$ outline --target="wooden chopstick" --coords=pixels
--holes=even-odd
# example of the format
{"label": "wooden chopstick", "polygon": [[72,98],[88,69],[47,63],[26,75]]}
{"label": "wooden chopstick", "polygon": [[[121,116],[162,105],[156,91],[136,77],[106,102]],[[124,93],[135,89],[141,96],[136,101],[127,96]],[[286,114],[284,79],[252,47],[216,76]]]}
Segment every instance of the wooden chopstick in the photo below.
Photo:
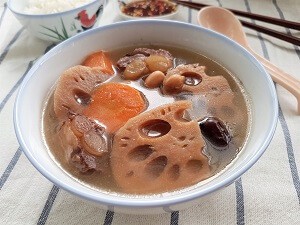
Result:
{"label": "wooden chopstick", "polygon": [[[233,9],[225,8],[228,10],[239,16],[245,17],[269,23],[293,29],[300,31],[300,23],[292,21],[275,18],[257,14],[252,13],[248,12],[241,11]],[[174,2],[181,5],[187,6],[191,6],[192,9],[192,7],[195,9],[200,9],[207,6],[212,6],[210,5],[199,3],[191,2],[179,0],[171,0]]]}
{"label": "wooden chopstick", "polygon": [[240,21],[242,24],[244,26],[266,34],[271,36],[282,40],[293,44],[299,46],[300,46],[300,38],[282,33],[265,27],[261,26],[248,22],[241,20]]}
{"label": "wooden chopstick", "polygon": [[[294,36],[289,35],[261,26],[251,23],[241,20],[240,21],[243,26],[247,27],[254,30],[264,33],[271,36],[282,40],[293,44],[299,46],[300,46],[300,38],[298,38]],[[204,7],[209,6],[204,4],[177,0],[171,0],[175,3],[192,8],[198,10]],[[291,27],[290,21],[282,20],[280,20],[280,22],[284,21],[285,25],[287,22]],[[299,30],[300,26],[296,24],[300,23],[292,22],[297,29],[297,26]],[[257,16],[257,14],[252,14],[251,17]],[[230,12],[234,12],[230,9],[226,9],[232,11]],[[244,15],[245,13],[246,12],[242,12]],[[248,14],[250,13],[246,13],[247,15]],[[266,17],[269,18],[270,20],[270,17]],[[283,26],[282,22],[281,25]],[[236,11],[238,10],[233,10]],[[242,11],[237,11],[240,12]],[[273,17],[272,20],[274,19]]]}

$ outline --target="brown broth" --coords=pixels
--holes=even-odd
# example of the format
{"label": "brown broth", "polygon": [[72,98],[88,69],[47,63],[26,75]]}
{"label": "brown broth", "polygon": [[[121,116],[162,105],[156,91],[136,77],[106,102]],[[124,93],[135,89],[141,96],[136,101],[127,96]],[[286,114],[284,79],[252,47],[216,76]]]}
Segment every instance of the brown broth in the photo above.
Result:
{"label": "brown broth", "polygon": [[[198,63],[205,66],[207,75],[214,76],[220,75],[226,78],[235,96],[234,100],[234,104],[238,106],[242,113],[241,115],[243,123],[238,126],[234,124],[225,124],[233,135],[233,141],[229,149],[222,151],[216,151],[208,145],[204,151],[209,157],[212,170],[211,177],[223,170],[237,155],[246,141],[250,127],[251,116],[249,112],[249,101],[241,84],[232,74],[220,65],[212,60],[204,56],[188,50],[173,47],[159,46],[145,46],[151,48],[162,48],[171,52],[175,59],[174,64],[183,63]],[[53,102],[53,92],[45,105],[43,120],[43,129],[45,141],[49,149],[49,153],[56,163],[67,173],[72,177],[85,185],[97,190],[102,190],[110,192],[120,193],[124,194],[118,187],[115,182],[111,172],[105,177],[98,173],[88,174],[82,174],[74,167],[69,164],[66,158],[59,140],[60,138],[57,131],[60,125],[58,120],[55,116]],[[148,102],[148,110],[152,109],[160,105],[173,102],[177,100],[188,99],[200,107],[188,112],[188,116],[193,119],[216,115],[214,111],[205,107],[205,100],[205,96],[198,96],[184,93],[176,97],[168,96],[164,96],[156,89],[152,90],[145,88],[142,84],[143,80],[133,81],[124,81],[118,75],[107,81],[119,82],[123,82],[141,91],[145,96]],[[135,47],[129,47],[121,49],[110,51],[111,59],[115,62],[127,53],[132,51]],[[203,105],[197,103],[204,101]],[[229,117],[231,112],[228,109]],[[161,101],[156,101],[158,97]],[[228,118],[219,118],[222,120]]]}

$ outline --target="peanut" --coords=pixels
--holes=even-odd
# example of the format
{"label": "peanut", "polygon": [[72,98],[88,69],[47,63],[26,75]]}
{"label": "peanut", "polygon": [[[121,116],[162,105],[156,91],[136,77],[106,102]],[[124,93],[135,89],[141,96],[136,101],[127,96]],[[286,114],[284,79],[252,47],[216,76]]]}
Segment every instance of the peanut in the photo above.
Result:
{"label": "peanut", "polygon": [[164,73],[160,71],[155,71],[151,73],[145,80],[144,85],[149,88],[155,88],[159,87],[162,83],[165,77]]}
{"label": "peanut", "polygon": [[163,83],[163,89],[165,94],[177,94],[181,92],[185,81],[185,77],[177,74],[175,74],[171,76],[166,78],[165,79]]}

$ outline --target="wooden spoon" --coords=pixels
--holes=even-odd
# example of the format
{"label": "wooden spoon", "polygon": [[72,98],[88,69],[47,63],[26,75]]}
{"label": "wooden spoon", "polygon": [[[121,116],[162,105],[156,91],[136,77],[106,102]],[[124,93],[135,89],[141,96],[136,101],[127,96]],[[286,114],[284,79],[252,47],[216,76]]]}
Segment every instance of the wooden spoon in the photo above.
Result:
{"label": "wooden spoon", "polygon": [[298,114],[300,114],[300,81],[280,69],[264,58],[262,57],[252,50],[246,38],[242,25],[235,15],[231,12],[226,9],[220,7],[210,6],[201,9],[198,14],[198,23],[202,26],[208,28],[224,35],[235,41],[245,48],[262,63],[271,76],[273,81],[274,81],[283,87],[296,97],[298,104]]}

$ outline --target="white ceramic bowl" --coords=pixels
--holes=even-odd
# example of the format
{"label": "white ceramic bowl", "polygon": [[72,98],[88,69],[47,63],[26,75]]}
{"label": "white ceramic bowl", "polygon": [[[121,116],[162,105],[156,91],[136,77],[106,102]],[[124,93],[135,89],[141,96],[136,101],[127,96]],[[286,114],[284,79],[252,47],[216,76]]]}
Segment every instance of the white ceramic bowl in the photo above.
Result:
{"label": "white ceramic bowl", "polygon": [[[118,0],[118,3],[116,5],[117,10],[120,16],[123,20],[130,20],[151,19],[155,19],[170,20],[174,18],[178,13],[180,6],[177,6],[175,11],[171,13],[159,16],[140,17],[136,17],[128,15],[122,12],[121,8],[122,6],[122,2],[126,4],[130,3],[134,1],[140,1],[138,0]],[[176,5],[175,4],[175,3],[170,2],[170,4]]]}
{"label": "white ceramic bowl", "polygon": [[[277,98],[272,80],[258,61],[244,49],[229,39],[223,36],[198,26],[178,22],[149,20],[121,22],[102,27],[77,35],[58,45],[36,62],[23,81],[16,99],[14,111],[14,120],[16,135],[24,152],[33,165],[47,178],[58,186],[80,197],[98,203],[102,208],[125,213],[146,213],[144,214],[167,212],[174,210],[179,210],[201,201],[201,197],[231,184],[253,165],[260,157],[267,147],[274,133],[277,121]],[[251,105],[252,123],[248,142],[231,165],[218,176],[214,177],[200,186],[185,189],[179,193],[171,193],[164,196],[158,195],[147,197],[143,196],[129,197],[108,193],[93,190],[81,184],[70,177],[58,167],[49,156],[42,135],[42,111],[47,97],[61,73],[68,68],[80,63],[83,57],[97,49],[109,50],[131,45],[156,43],[177,46],[199,52],[220,63],[237,76],[244,85],[252,101]]]}
{"label": "white ceramic bowl", "polygon": [[105,0],[94,0],[89,3],[76,8],[61,12],[48,14],[34,14],[26,13],[25,9],[28,5],[28,0],[8,0],[8,7],[13,13],[23,26],[27,28],[30,34],[44,40],[55,42],[59,42],[64,40],[79,33],[92,28],[95,27],[98,21],[102,14]]}

